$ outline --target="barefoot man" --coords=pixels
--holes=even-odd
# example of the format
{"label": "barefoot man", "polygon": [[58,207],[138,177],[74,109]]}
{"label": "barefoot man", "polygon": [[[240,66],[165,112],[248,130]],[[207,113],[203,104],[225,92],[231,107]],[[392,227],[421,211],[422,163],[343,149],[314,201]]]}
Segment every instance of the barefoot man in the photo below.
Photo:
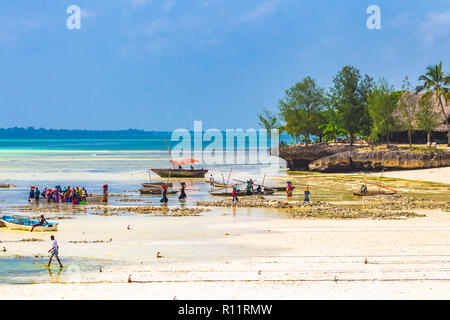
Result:
{"label": "barefoot man", "polygon": [[51,252],[51,255],[49,260],[48,267],[50,267],[52,260],[53,257],[57,257],[56,258],[60,266],[60,268],[63,268],[63,266],[59,258],[58,253],[59,248],[58,244],[53,235],[51,237],[52,243],[51,241],[52,247],[48,252]]}

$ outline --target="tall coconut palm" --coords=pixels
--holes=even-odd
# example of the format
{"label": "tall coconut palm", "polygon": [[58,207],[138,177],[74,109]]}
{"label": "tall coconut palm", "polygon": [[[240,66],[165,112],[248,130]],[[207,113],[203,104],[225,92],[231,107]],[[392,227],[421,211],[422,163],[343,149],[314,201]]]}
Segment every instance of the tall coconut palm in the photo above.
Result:
{"label": "tall coconut palm", "polygon": [[423,98],[426,98],[430,96],[434,95],[440,106],[442,114],[444,115],[445,123],[447,125],[448,135],[448,146],[450,146],[450,124],[448,120],[448,116],[444,108],[443,101],[448,100],[450,81],[450,76],[442,71],[442,61],[437,65],[427,67],[425,74],[419,77],[419,81],[423,81],[423,84],[417,87],[416,88],[416,93],[425,92]]}

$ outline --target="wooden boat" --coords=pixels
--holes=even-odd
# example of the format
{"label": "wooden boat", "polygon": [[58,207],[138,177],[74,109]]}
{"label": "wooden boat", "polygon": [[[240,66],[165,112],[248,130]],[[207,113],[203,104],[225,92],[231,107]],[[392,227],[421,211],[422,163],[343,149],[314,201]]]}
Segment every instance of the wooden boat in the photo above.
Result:
{"label": "wooden boat", "polygon": [[159,176],[163,177],[182,178],[204,178],[204,177],[208,171],[209,170],[203,169],[150,169]]}
{"label": "wooden boat", "polygon": [[[237,184],[232,185],[230,184],[226,184],[214,182],[212,182],[213,183],[215,187],[220,188],[224,188],[226,186],[228,188],[234,188],[232,187],[237,186]],[[211,182],[211,181],[207,180],[205,180],[205,183],[211,184]]]}
{"label": "wooden boat", "polygon": [[[144,188],[140,190],[139,189],[141,195],[162,195],[162,188],[152,189],[154,188]],[[172,195],[177,193],[177,191],[172,190],[168,190],[167,193],[167,195]]]}
{"label": "wooden boat", "polygon": [[[271,187],[265,187],[265,189],[271,189],[276,191],[277,192],[284,192],[286,191],[286,187],[275,187],[269,186]],[[294,188],[296,187],[292,186],[292,190],[296,189]]]}
{"label": "wooden boat", "polygon": [[[222,192],[212,191],[208,193],[213,196],[231,196],[232,194],[232,192]],[[259,193],[255,192],[254,192],[250,195],[270,195],[275,193],[275,190],[269,190],[265,189],[264,191]],[[247,191],[240,191],[236,193],[238,197],[247,196],[248,196],[246,192]]]}
{"label": "wooden boat", "polygon": [[360,192],[353,192],[353,195],[356,196],[368,196],[385,195],[392,195],[396,194],[396,192],[390,191],[368,191],[364,193]]}
{"label": "wooden boat", "polygon": [[[5,215],[1,217],[1,220],[6,227],[13,230],[31,231],[33,225],[40,223],[38,220],[33,220],[29,218],[25,217],[7,216]],[[58,223],[49,223],[41,226],[35,227],[33,231],[41,232],[48,231],[57,231]]]}
{"label": "wooden boat", "polygon": [[101,195],[92,195],[94,196],[90,196],[86,197],[86,203],[98,202],[102,202],[102,200],[103,196]]}
{"label": "wooden boat", "polygon": [[141,185],[145,188],[160,188],[164,185],[166,185],[168,187],[173,187],[173,183],[171,182],[166,182],[168,183],[162,182],[151,182],[147,183],[142,183]]}
{"label": "wooden boat", "polygon": [[0,184],[0,188],[10,188],[17,187],[17,185],[13,184]]}

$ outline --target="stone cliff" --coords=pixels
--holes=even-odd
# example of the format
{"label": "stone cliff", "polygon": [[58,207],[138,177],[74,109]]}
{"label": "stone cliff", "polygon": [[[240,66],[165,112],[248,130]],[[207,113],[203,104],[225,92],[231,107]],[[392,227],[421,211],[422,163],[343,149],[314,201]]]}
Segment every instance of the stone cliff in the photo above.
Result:
{"label": "stone cliff", "polygon": [[324,144],[316,144],[308,146],[284,146],[280,148],[280,157],[286,160],[288,168],[292,171],[303,171],[338,172],[370,171],[411,169],[428,168],[450,166],[450,152],[432,150],[416,151],[405,150],[394,147],[382,150],[369,150],[358,147],[351,149],[346,145],[339,145],[335,146]]}

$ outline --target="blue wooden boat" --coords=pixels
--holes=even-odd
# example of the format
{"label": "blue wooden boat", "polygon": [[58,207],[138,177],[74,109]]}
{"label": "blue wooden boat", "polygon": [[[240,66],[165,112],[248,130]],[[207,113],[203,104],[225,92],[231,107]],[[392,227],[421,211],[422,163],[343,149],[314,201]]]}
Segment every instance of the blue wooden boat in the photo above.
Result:
{"label": "blue wooden boat", "polygon": [[[13,230],[17,230],[30,231],[32,228],[32,226],[39,223],[39,221],[24,217],[2,215],[1,220],[6,227]],[[34,231],[40,232],[47,231],[57,231],[58,223],[47,223],[43,225],[35,227]]]}

